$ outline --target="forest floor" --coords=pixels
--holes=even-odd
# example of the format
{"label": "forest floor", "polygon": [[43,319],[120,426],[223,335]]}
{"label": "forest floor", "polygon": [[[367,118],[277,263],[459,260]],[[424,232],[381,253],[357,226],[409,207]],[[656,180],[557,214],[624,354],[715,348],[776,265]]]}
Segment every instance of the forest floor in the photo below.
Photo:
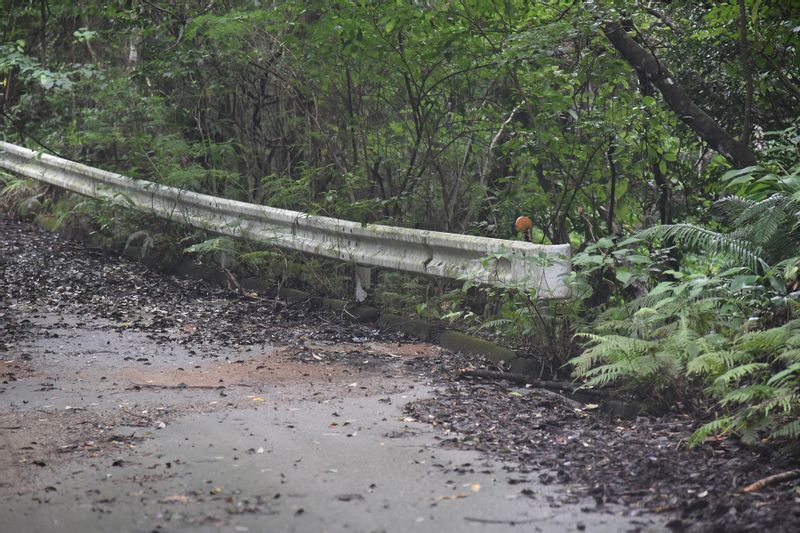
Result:
{"label": "forest floor", "polygon": [[795,531],[800,529],[800,492],[791,481],[744,494],[743,486],[797,465],[774,450],[745,448],[730,440],[716,440],[689,451],[685,442],[698,422],[686,415],[609,420],[596,406],[581,404],[547,391],[461,377],[462,368],[492,368],[488,363],[299,304],[236,294],[195,281],[168,276],[44,232],[27,223],[0,217],[0,496],[1,531],[108,530],[109,526],[125,531],[211,530],[360,531],[508,531],[516,529],[547,531]]}

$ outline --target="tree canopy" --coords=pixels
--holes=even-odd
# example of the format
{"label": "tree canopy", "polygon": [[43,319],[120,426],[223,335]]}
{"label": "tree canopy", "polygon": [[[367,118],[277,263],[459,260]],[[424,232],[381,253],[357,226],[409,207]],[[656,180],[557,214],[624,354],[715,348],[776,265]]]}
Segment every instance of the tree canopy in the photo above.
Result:
{"label": "tree canopy", "polygon": [[348,218],[507,237],[517,213],[533,216],[539,241],[561,243],[697,214],[721,192],[718,178],[726,169],[754,165],[770,134],[795,126],[800,99],[797,53],[800,21],[793,1],[667,2],[486,1],[362,2],[349,0],[297,2],[224,1],[28,2],[5,0],[0,53],[3,122],[7,136],[72,157],[168,183],[267,204],[320,211]]}

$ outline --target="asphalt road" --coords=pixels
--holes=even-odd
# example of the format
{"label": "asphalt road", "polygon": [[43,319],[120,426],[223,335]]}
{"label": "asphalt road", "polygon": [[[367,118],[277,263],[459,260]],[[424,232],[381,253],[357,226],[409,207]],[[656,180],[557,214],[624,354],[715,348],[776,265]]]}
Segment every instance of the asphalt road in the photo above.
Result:
{"label": "asphalt road", "polygon": [[[408,402],[426,397],[435,383],[407,361],[438,357],[442,350],[434,346],[377,338],[355,344],[342,341],[305,339],[317,324],[308,324],[297,334],[286,328],[275,342],[191,342],[199,326],[190,314],[156,336],[132,325],[131,317],[99,318],[69,302],[73,288],[29,296],[16,286],[0,309],[7,337],[0,355],[0,532],[74,532],[237,531],[355,532],[658,531],[664,529],[656,517],[575,497],[568,486],[540,484],[536,475],[516,472],[515,465],[490,461],[477,453],[445,449],[439,429],[408,417],[402,409]],[[136,324],[160,320],[156,297],[148,302],[150,312],[137,315]],[[333,356],[350,353],[347,363]],[[128,297],[118,288],[120,301]]]}

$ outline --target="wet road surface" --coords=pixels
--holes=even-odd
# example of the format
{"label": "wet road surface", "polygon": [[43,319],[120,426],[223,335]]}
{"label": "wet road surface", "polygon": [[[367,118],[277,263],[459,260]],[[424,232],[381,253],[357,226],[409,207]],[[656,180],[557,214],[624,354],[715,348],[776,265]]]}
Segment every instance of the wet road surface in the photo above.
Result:
{"label": "wet road surface", "polygon": [[193,297],[188,292],[196,282],[185,282],[69,245],[68,250],[52,250],[53,238],[6,221],[2,269],[5,297],[0,308],[0,375],[0,531],[298,531],[402,532],[407,531],[660,531],[664,527],[652,516],[570,495],[569,486],[543,485],[536,477],[514,474],[514,465],[491,460],[477,453],[442,448],[440,429],[409,417],[402,409],[408,402],[427,397],[437,385],[432,366],[450,356],[439,348],[344,325],[286,307],[274,307],[276,313],[252,315],[251,302],[230,300],[211,290]]}

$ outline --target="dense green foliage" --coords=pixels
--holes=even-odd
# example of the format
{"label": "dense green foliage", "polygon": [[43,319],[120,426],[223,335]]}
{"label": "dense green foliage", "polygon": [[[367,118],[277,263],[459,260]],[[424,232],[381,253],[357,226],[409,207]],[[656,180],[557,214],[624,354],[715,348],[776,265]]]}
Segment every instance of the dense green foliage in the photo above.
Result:
{"label": "dense green foliage", "polygon": [[[737,0],[706,2],[411,0],[372,2],[349,0],[261,2],[257,0],[79,2],[4,0],[0,29],[0,122],[5,139],[112,170],[211,194],[358,220],[514,239],[514,218],[530,215],[538,243],[571,243],[575,251],[575,300],[543,307],[532,294],[513,287],[456,291],[441,284],[388,275],[378,293],[385,304],[414,306],[424,316],[461,319],[527,347],[558,373],[568,366],[585,386],[616,385],[649,398],[654,405],[706,406],[715,398],[718,420],[697,434],[728,430],[749,438],[797,436],[800,382],[796,317],[800,267],[798,144],[800,11],[793,0]],[[177,237],[109,207],[71,198],[64,214],[82,220],[86,213],[101,213],[93,228],[113,231],[144,250]],[[228,241],[190,236],[175,245],[194,253],[237,252],[238,260],[290,271],[288,259],[277,252],[241,249]],[[7,178],[3,197],[23,199],[27,207],[50,200]],[[589,342],[577,356],[575,340]],[[409,293],[427,296],[428,302],[415,301]]]}

